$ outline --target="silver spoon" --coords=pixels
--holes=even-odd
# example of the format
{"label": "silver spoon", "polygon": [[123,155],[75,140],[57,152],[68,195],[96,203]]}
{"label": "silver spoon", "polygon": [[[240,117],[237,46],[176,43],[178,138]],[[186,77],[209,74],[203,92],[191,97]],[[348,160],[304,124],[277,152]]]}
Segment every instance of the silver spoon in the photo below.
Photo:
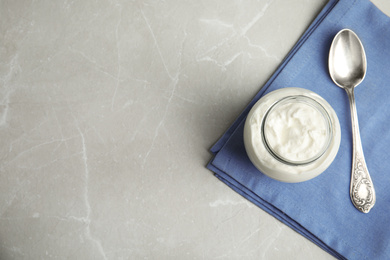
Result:
{"label": "silver spoon", "polygon": [[359,130],[358,121],[354,93],[354,88],[362,82],[365,76],[367,68],[366,55],[362,44],[357,35],[352,31],[348,29],[342,29],[334,38],[330,50],[328,63],[330,75],[335,84],[342,88],[347,92],[350,104],[353,139],[353,155],[350,190],[350,197],[355,207],[363,213],[368,213],[374,205],[376,201],[376,197],[374,187],[365,162],[361,141]]}

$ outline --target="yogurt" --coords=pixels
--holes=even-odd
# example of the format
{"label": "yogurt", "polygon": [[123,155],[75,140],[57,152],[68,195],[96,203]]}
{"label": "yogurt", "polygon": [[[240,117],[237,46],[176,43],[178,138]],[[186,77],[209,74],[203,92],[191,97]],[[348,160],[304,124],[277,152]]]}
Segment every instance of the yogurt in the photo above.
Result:
{"label": "yogurt", "polygon": [[320,104],[312,99],[305,96],[294,96],[283,99],[272,106],[264,119],[264,126],[263,133],[269,148],[281,159],[291,163],[299,164],[312,161],[317,158],[320,154],[325,149],[329,142],[330,135],[329,126],[330,122],[327,113]]}
{"label": "yogurt", "polygon": [[336,114],[332,108],[322,97],[311,91],[300,88],[285,88],[271,92],[263,97],[253,106],[246,119],[244,130],[244,143],[248,156],[254,165],[263,173],[274,179],[287,182],[298,182],[308,180],[315,177],[324,171],[334,159],[338,151],[341,137],[339,121]]}

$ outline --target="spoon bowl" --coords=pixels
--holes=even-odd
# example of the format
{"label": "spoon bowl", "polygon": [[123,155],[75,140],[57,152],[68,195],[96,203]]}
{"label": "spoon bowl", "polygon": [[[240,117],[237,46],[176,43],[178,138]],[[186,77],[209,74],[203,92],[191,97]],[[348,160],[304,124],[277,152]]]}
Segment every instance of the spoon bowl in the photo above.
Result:
{"label": "spoon bowl", "polygon": [[336,85],[344,89],[347,93],[350,103],[353,143],[352,169],[351,173],[350,194],[351,200],[354,206],[360,211],[367,214],[374,205],[376,201],[376,196],[373,184],[365,162],[360,135],[354,93],[354,88],[362,82],[365,77],[367,69],[367,65],[366,56],[363,45],[357,35],[352,30],[344,29],[337,33],[333,40],[330,50],[328,63],[330,76]]}
{"label": "spoon bowl", "polygon": [[348,29],[343,29],[335,37],[332,43],[329,55],[329,71],[332,79],[340,88],[353,88],[361,83],[365,77],[367,68],[367,63],[364,48],[357,35],[352,31]]}

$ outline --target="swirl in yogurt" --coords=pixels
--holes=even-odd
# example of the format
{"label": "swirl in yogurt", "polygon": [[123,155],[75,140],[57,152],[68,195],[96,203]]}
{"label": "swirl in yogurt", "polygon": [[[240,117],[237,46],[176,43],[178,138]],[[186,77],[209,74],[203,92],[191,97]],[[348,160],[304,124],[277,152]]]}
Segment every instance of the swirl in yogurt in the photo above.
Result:
{"label": "swirl in yogurt", "polygon": [[317,156],[326,148],[328,137],[328,132],[327,123],[322,113],[316,108],[305,102],[300,102],[296,100],[292,100],[289,102],[285,102],[274,107],[267,116],[264,127],[264,132],[269,148],[279,157],[291,162],[300,162],[313,160]]}

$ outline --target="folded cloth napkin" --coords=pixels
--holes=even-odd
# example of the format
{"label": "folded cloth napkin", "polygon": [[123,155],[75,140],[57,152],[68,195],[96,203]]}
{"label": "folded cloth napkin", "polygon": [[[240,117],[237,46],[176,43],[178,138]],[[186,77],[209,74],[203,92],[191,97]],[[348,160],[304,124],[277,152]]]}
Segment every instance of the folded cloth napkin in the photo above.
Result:
{"label": "folded cloth napkin", "polygon": [[[390,259],[390,157],[390,80],[389,76],[390,62],[390,18],[385,15],[368,0],[330,0],[274,74],[233,124],[210,150],[215,154],[208,166],[218,178],[240,194],[300,233],[334,256],[341,259]],[[271,91],[286,87],[300,87],[314,91],[327,100],[337,113],[341,127],[341,145],[335,160],[327,170],[319,176],[306,182],[292,184],[276,181],[264,175],[255,168],[247,156],[243,142],[243,126],[248,112],[257,100]],[[328,70],[328,55],[331,43],[337,32],[344,28],[352,29],[360,38],[366,51],[368,68],[365,80],[355,89],[356,101],[361,135],[366,161],[376,190],[377,200],[376,204],[368,214],[360,213],[350,201],[349,190],[352,159],[352,138],[349,105],[347,95],[344,90],[336,86],[331,80]]]}

